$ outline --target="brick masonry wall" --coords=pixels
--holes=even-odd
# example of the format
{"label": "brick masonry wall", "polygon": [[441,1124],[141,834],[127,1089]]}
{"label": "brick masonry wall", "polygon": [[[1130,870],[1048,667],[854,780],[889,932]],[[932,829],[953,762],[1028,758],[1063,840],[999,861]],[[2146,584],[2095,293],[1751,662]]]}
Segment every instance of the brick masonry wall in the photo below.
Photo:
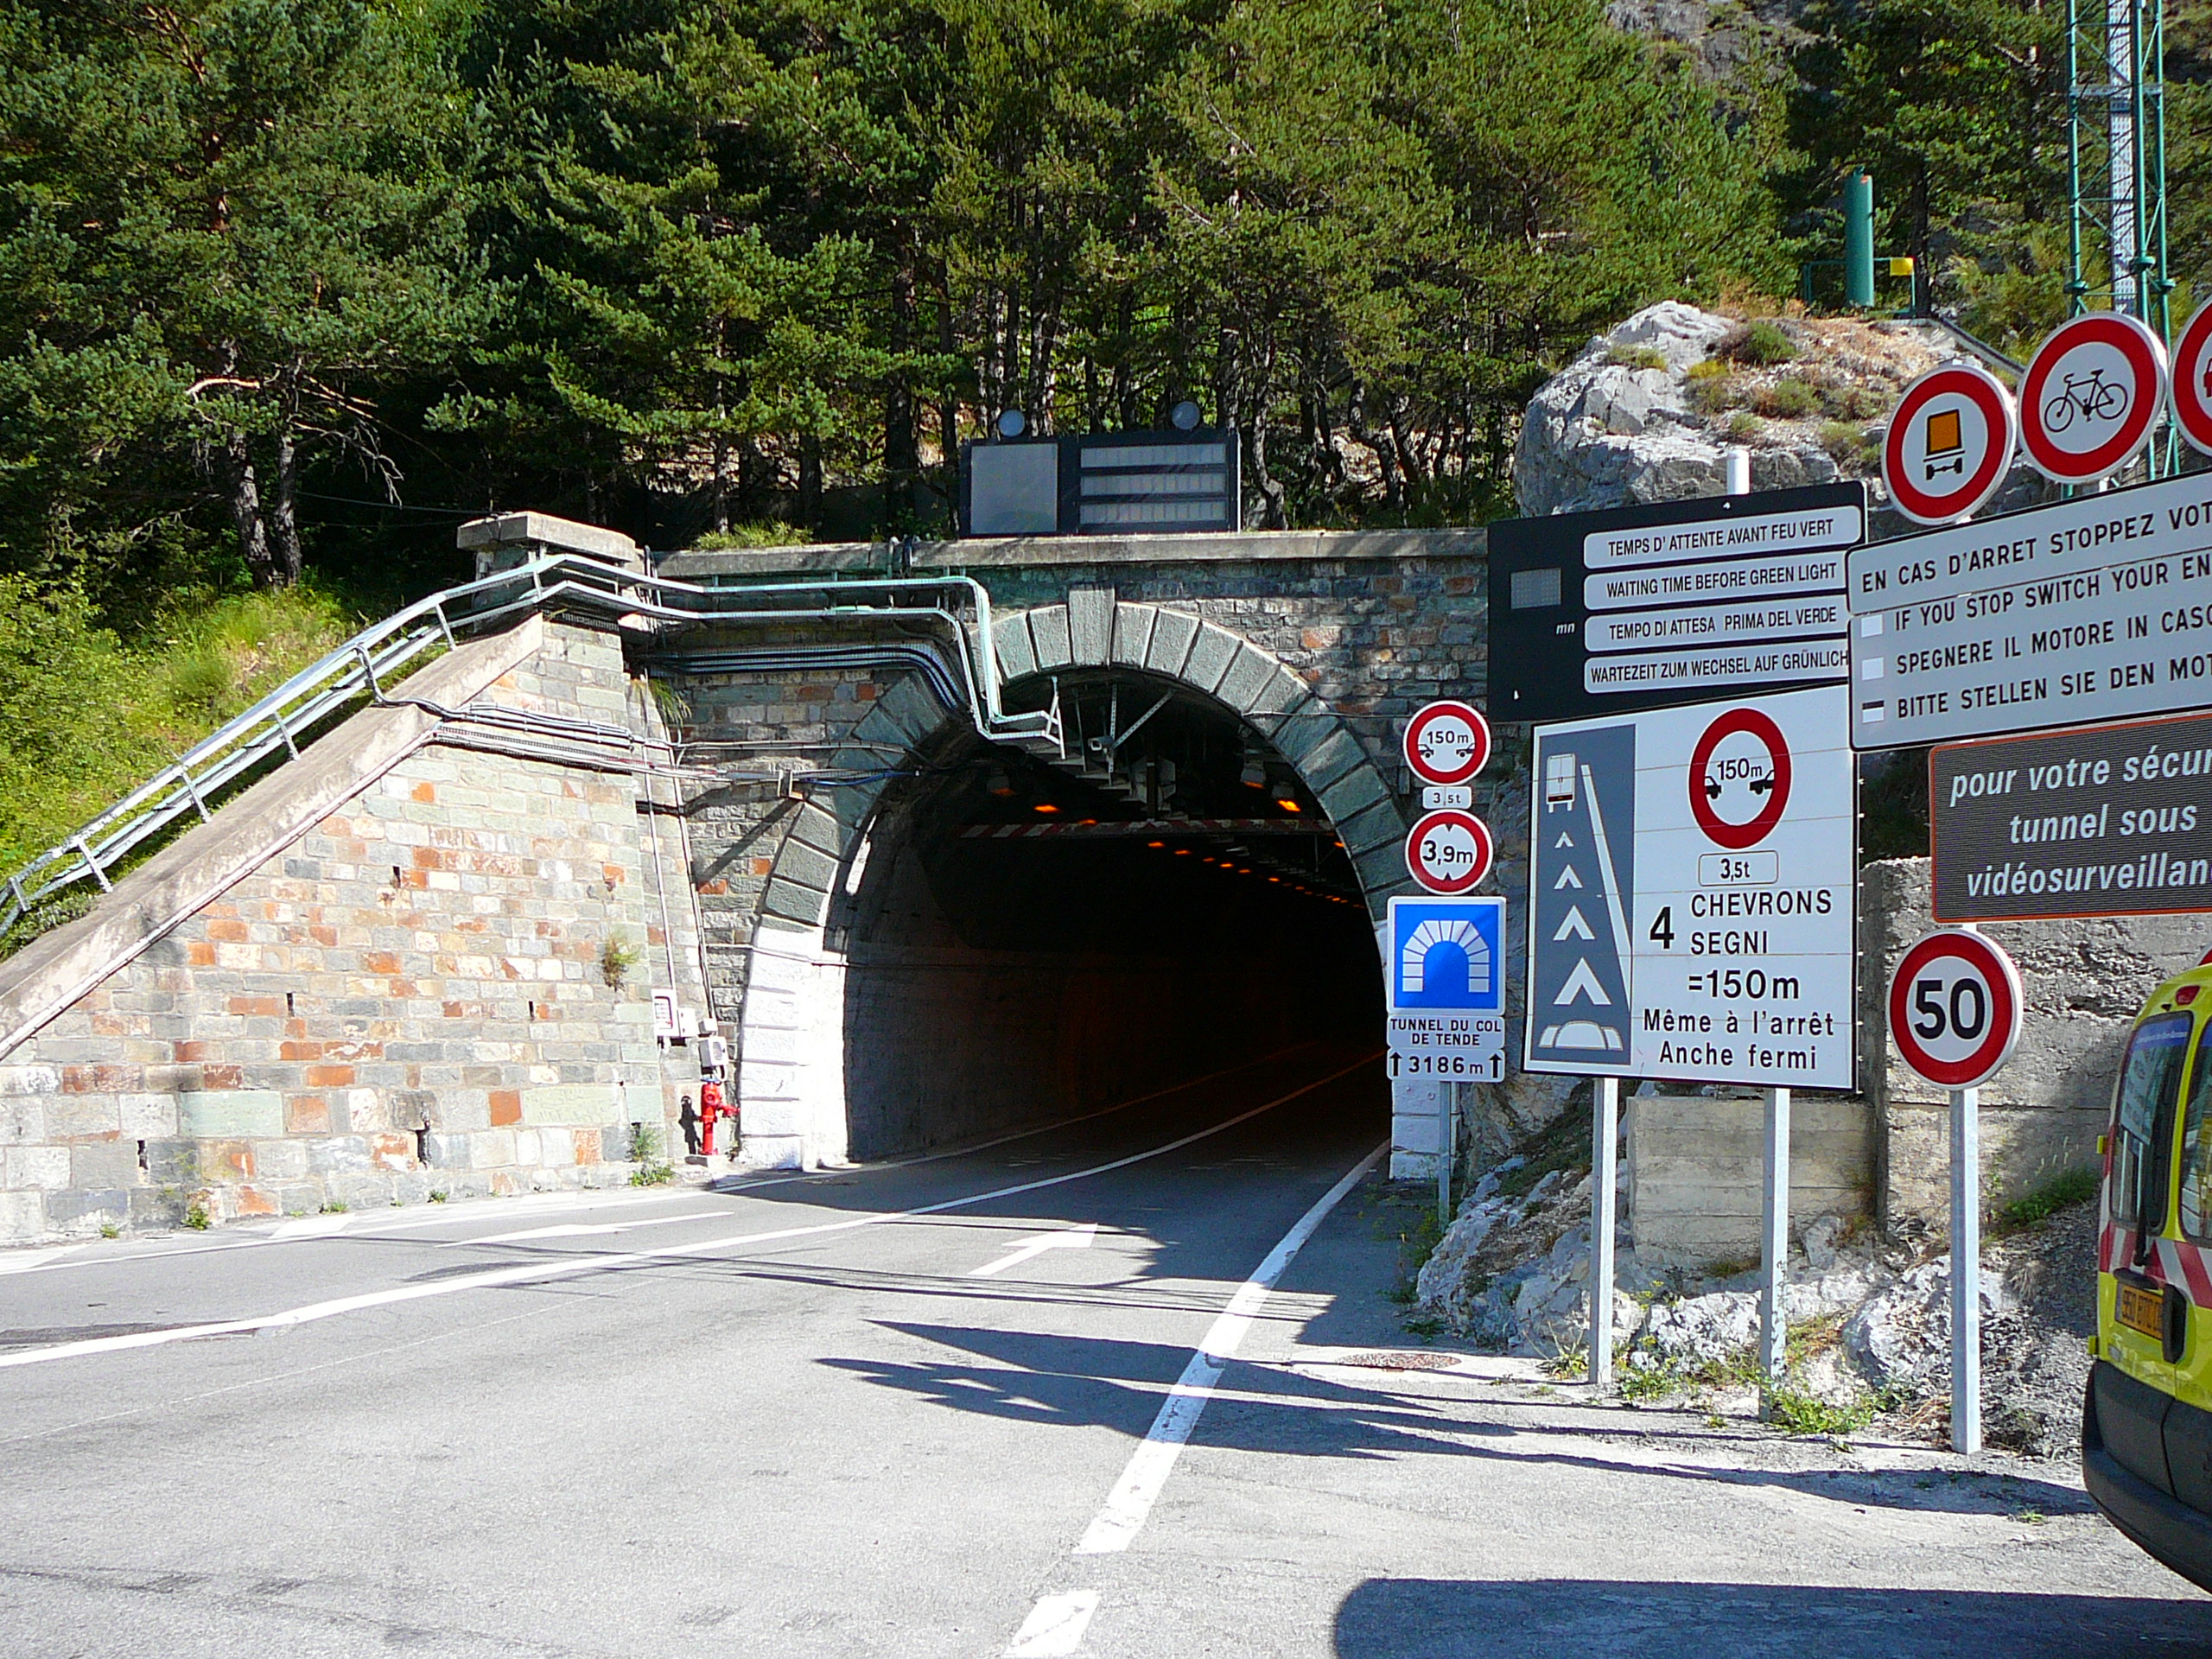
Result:
{"label": "brick masonry wall", "polygon": [[[626,1179],[632,1122],[671,1131],[680,1097],[697,1079],[682,1055],[665,1064],[653,1038],[649,987],[675,980],[697,1001],[683,864],[671,837],[657,862],[635,774],[445,746],[433,740],[112,976],[0,1062],[0,1243],[178,1222],[196,1207],[215,1220],[416,1201],[430,1197],[603,1185]],[[556,626],[536,658],[498,683],[487,700],[613,725],[642,719],[613,636]],[[608,984],[601,954],[611,939],[640,956],[620,985]],[[658,882],[687,921],[670,949]]]}

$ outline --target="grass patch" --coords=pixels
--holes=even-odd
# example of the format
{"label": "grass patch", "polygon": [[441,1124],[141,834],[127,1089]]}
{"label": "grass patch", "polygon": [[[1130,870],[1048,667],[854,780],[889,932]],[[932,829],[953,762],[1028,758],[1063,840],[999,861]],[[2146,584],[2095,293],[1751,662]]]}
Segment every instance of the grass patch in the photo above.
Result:
{"label": "grass patch", "polygon": [[1747,410],[1738,410],[1730,416],[1725,429],[1726,435],[1732,440],[1739,442],[1750,442],[1759,439],[1764,430],[1761,421]]}
{"label": "grass patch", "polygon": [[1665,355],[1649,345],[1615,346],[1608,351],[1606,359],[1607,365],[1638,370],[1664,370],[1669,366]]}
{"label": "grass patch", "polygon": [[1760,367],[1772,366],[1795,359],[1799,354],[1798,347],[1783,328],[1771,321],[1761,320],[1741,325],[1719,340],[1714,349],[1714,355],[1739,365]]}
{"label": "grass patch", "polygon": [[1750,405],[1758,415],[1773,419],[1801,420],[1813,414],[1820,404],[1817,393],[1808,383],[1794,377],[1781,377],[1755,390]]}
{"label": "grass patch", "polygon": [[809,543],[812,536],[808,530],[774,521],[760,521],[734,525],[726,530],[709,531],[698,537],[691,544],[696,551],[734,550],[802,545]]}
{"label": "grass patch", "polygon": [[1878,1403],[1872,1395],[1863,1395],[1844,1405],[1824,1401],[1802,1389],[1787,1383],[1770,1383],[1762,1392],[1762,1414],[1767,1421],[1791,1433],[1843,1437],[1864,1429],[1877,1414]]}
{"label": "grass patch", "polygon": [[[1715,416],[1732,407],[1741,400],[1742,391],[1739,383],[1729,373],[1725,365],[1713,365],[1709,359],[1694,368],[1687,385],[1688,401],[1694,410],[1708,416]],[[1696,371],[1713,366],[1717,372],[1701,375]]]}
{"label": "grass patch", "polygon": [[1840,465],[1872,466],[1879,459],[1880,447],[1861,426],[1844,421],[1832,420],[1823,423],[1820,429],[1821,443],[1826,453]]}
{"label": "grass patch", "polygon": [[2000,1207],[1998,1214],[1999,1226],[1992,1230],[2001,1234],[2040,1227],[2060,1211],[2096,1198],[2101,1176],[2096,1167],[2085,1166],[2062,1172]]}
{"label": "grass patch", "polygon": [[[73,588],[41,588],[25,577],[0,576],[0,877],[59,842],[223,723],[341,641],[353,625],[336,599],[308,588],[229,595],[164,612],[132,639],[101,625],[91,601]],[[99,896],[88,883],[57,896],[0,938],[0,955],[86,912]]]}

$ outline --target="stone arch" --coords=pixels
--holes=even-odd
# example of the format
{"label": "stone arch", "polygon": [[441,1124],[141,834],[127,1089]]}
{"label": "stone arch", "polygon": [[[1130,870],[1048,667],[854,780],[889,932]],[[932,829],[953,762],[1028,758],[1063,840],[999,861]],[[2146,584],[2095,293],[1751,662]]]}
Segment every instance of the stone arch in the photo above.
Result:
{"label": "stone arch", "polygon": [[1119,601],[1109,590],[1077,588],[1065,604],[1039,607],[1001,619],[995,639],[1001,679],[1009,683],[1061,669],[1121,666],[1143,671],[1214,697],[1259,732],[1298,773],[1329,815],[1358,874],[1370,912],[1379,920],[1389,895],[1413,891],[1400,851],[1408,826],[1376,761],[1336,710],[1271,652],[1230,630],[1187,610],[1149,603]]}
{"label": "stone arch", "polygon": [[[1065,669],[1126,667],[1170,681],[1216,700],[1257,731],[1298,773],[1336,826],[1372,917],[1379,922],[1390,895],[1412,891],[1400,851],[1408,825],[1381,770],[1341,715],[1268,649],[1185,608],[1118,600],[1111,590],[1075,586],[1064,602],[999,615],[994,625],[995,667],[1002,685]],[[847,1150],[843,1068],[844,962],[826,934],[836,893],[858,881],[886,779],[799,803],[771,869],[750,948],[740,1039],[739,1095],[747,1154],[780,1165],[811,1166],[843,1161]],[[914,676],[887,691],[854,728],[837,764],[858,769],[880,765],[885,745],[910,753],[958,715],[944,709]]]}

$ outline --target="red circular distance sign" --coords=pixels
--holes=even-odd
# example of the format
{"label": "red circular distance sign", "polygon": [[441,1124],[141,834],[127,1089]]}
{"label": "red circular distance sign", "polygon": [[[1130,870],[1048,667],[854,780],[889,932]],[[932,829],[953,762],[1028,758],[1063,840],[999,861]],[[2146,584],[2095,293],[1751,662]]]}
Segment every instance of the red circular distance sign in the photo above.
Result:
{"label": "red circular distance sign", "polygon": [[2018,402],[2022,450],[2032,466],[2056,482],[2077,485],[2097,482],[2126,467],[2146,442],[2165,401],[2169,375],[2164,342],[2141,321],[2123,313],[2089,313],[2062,325],[2039,346],[2021,381]]}
{"label": "red circular distance sign", "polygon": [[[1728,850],[1745,850],[1764,840],[1780,823],[1790,793],[1793,770],[1787,741],[1777,723],[1763,711],[1745,707],[1727,710],[1708,726],[1694,745],[1687,777],[1692,815],[1707,837]],[[1740,753],[1719,755],[1720,745],[1730,736],[1746,735],[1766,752],[1767,767],[1762,774],[1754,759]],[[1748,817],[1724,817],[1721,808],[1738,790],[1750,797],[1754,808]]]}
{"label": "red circular distance sign", "polygon": [[2170,393],[2175,420],[2185,440],[2198,451],[2212,454],[2212,302],[2206,302],[2187,321],[2177,341],[2171,372]]}
{"label": "red circular distance sign", "polygon": [[1893,502],[1908,518],[1926,524],[1949,524],[1971,515],[1996,493],[2010,467],[2018,435],[2018,416],[2011,392],[1990,373],[1972,365],[1949,364],[1925,372],[1907,387],[1891,421],[1883,451],[1883,478]]}
{"label": "red circular distance sign", "polygon": [[1487,762],[1491,750],[1491,734],[1483,714],[1464,702],[1443,700],[1428,703],[1413,715],[1405,728],[1402,753],[1412,772],[1427,784],[1441,786],[1462,785],[1477,776]]}
{"label": "red circular distance sign", "polygon": [[2010,1057],[2019,1038],[2024,1001],[2018,973],[2009,955],[1988,938],[1966,930],[1942,930],[1923,936],[1901,958],[1889,990],[1888,1012],[1891,1034],[1909,1068],[1929,1083],[1954,1090],[1974,1087],[1993,1074]]}
{"label": "red circular distance sign", "polygon": [[1491,866],[1494,845],[1488,826],[1471,814],[1453,808],[1428,813],[1412,826],[1404,846],[1408,873],[1427,891],[1447,895],[1465,893],[1478,883]]}

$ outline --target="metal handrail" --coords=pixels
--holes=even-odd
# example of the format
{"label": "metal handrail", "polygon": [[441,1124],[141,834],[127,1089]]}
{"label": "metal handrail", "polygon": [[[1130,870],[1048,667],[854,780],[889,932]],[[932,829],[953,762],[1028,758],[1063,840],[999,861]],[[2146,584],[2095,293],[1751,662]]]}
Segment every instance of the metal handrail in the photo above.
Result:
{"label": "metal handrail", "polygon": [[[0,939],[45,899],[87,879],[108,891],[111,869],[188,813],[209,818],[211,799],[280,752],[291,760],[328,718],[366,696],[378,703],[410,701],[385,690],[397,674],[428,651],[525,615],[573,608],[670,625],[893,620],[948,626],[956,637],[966,711],[980,734],[995,740],[1058,741],[1057,717],[1050,711],[1008,715],[1001,703],[989,595],[979,582],[966,576],[880,578],[707,587],[639,573],[575,554],[559,553],[435,593],[362,630],[275,689],[78,830],[7,875],[0,904]],[[900,605],[898,600],[926,592],[957,594],[973,610],[974,635],[946,606]],[[817,595],[840,598],[887,594],[891,603],[782,606],[773,601]]]}

